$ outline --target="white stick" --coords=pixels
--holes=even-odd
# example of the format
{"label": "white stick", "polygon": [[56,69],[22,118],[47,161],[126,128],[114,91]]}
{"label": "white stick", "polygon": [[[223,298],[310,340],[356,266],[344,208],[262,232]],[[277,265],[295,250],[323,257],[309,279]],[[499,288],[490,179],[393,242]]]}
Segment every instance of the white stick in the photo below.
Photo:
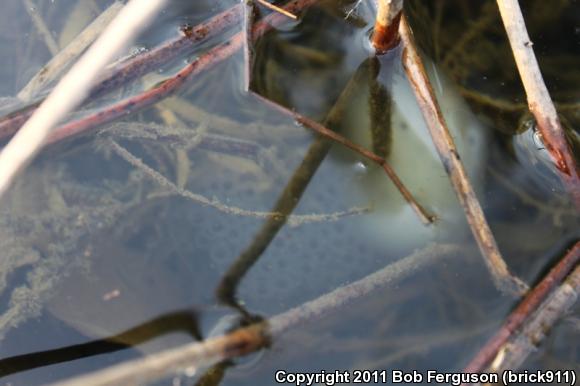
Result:
{"label": "white stick", "polygon": [[41,148],[51,131],[66,115],[77,107],[85,99],[97,77],[105,67],[127,44],[133,40],[157,13],[166,0],[131,0],[111,23],[99,38],[72,68],[58,84],[50,95],[8,144],[0,154],[0,197],[4,194],[17,174],[27,165]]}

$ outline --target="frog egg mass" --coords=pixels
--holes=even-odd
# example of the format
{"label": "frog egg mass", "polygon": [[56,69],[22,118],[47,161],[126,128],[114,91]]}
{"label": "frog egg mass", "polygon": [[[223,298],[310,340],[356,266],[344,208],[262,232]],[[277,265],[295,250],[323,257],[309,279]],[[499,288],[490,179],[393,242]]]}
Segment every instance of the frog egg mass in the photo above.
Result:
{"label": "frog egg mass", "polygon": [[[408,81],[400,68],[396,71],[388,70],[389,74],[380,73],[378,81],[385,77],[391,77],[393,106],[391,115],[390,144],[387,161],[421,205],[437,217],[434,224],[425,226],[381,168],[371,165],[368,172],[352,180],[352,193],[366,198],[372,204],[373,212],[361,219],[361,233],[368,233],[374,241],[389,251],[403,251],[422,246],[431,241],[451,241],[467,234],[468,229],[463,212],[434,146],[430,134]],[[433,65],[428,63],[429,76],[433,81],[437,98],[464,165],[472,183],[477,191],[481,182],[486,155],[487,129],[474,116],[467,105],[456,92],[453,85]],[[345,135],[355,142],[372,149],[368,95],[370,88],[364,87],[353,102],[342,127]],[[402,66],[397,62],[394,66]]]}

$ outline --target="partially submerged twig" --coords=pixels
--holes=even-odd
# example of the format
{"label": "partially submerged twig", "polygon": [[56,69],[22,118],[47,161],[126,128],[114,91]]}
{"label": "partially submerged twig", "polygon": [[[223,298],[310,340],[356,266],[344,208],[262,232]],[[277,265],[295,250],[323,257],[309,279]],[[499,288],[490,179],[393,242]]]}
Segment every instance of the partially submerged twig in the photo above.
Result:
{"label": "partially submerged twig", "polygon": [[523,16],[517,0],[496,0],[507,33],[521,79],[526,92],[530,112],[534,115],[547,150],[549,151],[559,171],[562,179],[574,201],[576,208],[580,210],[580,172],[577,164],[566,137],[556,110],[543,79],[533,48],[533,44],[528,35]]}
{"label": "partially submerged twig", "polygon": [[399,25],[403,7],[403,0],[378,0],[378,4],[377,15],[372,38],[372,42],[378,54],[384,53],[394,47],[399,42]]}
{"label": "partially submerged twig", "polygon": [[531,290],[525,298],[508,317],[502,326],[490,340],[484,346],[464,369],[464,373],[474,373],[484,371],[498,354],[501,349],[512,336],[530,317],[553,290],[570,272],[580,261],[580,242],[577,242],[565,255],[560,261],[542,280],[538,285]]}
{"label": "partially submerged twig", "polygon": [[267,321],[242,328],[223,336],[212,338],[200,343],[193,343],[155,354],[145,358],[122,363],[94,373],[85,375],[57,384],[59,386],[96,386],[138,384],[153,381],[184,370],[195,370],[211,366],[222,361],[250,353],[270,345],[278,337],[290,329],[348,307],[358,300],[380,289],[404,279],[418,270],[426,267],[444,258],[458,254],[463,249],[454,245],[430,245],[360,280],[336,289],[329,293],[295,308],[273,317]]}
{"label": "partially submerged twig", "polygon": [[55,89],[0,154],[0,196],[7,190],[15,177],[32,159],[45,143],[52,130],[62,119],[85,99],[98,76],[109,61],[145,27],[149,21],[159,10],[166,0],[132,0],[124,8],[90,49],[59,83]]}
{"label": "partially submerged twig", "polygon": [[400,32],[404,46],[403,57],[403,65],[423,115],[439,156],[455,190],[460,202],[463,207],[473,234],[483,255],[484,259],[497,287],[502,290],[522,295],[527,289],[527,285],[517,278],[511,275],[507,266],[501,255],[493,235],[485,218],[483,211],[470,182],[440,108],[420,57],[415,46],[411,31],[403,15],[400,25]]}
{"label": "partially submerged twig", "polygon": [[510,338],[507,342],[503,344],[494,360],[489,367],[487,371],[500,374],[506,370],[515,370],[521,367],[524,362],[531,354],[535,352],[550,330],[562,317],[568,313],[578,300],[580,296],[580,266],[577,266],[567,279],[555,289],[541,305],[535,313],[526,321],[525,325],[518,334]]}

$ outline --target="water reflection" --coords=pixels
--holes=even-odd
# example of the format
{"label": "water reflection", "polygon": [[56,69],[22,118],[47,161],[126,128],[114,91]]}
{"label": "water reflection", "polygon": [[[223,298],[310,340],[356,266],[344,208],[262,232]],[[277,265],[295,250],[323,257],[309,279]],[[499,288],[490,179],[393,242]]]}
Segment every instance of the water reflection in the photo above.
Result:
{"label": "water reflection", "polygon": [[[110,364],[124,357],[110,352],[132,346],[147,353],[207,336],[229,309],[200,321],[188,312],[171,314],[181,309],[215,309],[215,291],[228,268],[251,244],[266,220],[252,216],[236,216],[192,201],[189,192],[229,206],[255,212],[271,211],[288,181],[315,144],[320,160],[303,191],[290,194],[294,215],[328,215],[370,205],[360,185],[374,170],[363,173],[351,166],[363,161],[357,156],[320,139],[243,91],[244,57],[241,52],[192,80],[174,97],[125,119],[126,126],[61,144],[46,152],[16,188],[0,220],[1,246],[8,256],[2,268],[6,279],[2,300],[5,339],[0,363],[6,382],[36,384]],[[476,251],[411,277],[343,312],[287,334],[252,367],[226,369],[223,384],[269,384],[277,367],[299,372],[320,369],[381,368],[396,366],[404,370],[458,370],[484,341],[489,329],[501,321],[514,302],[496,292]],[[386,226],[372,226],[376,234],[386,233],[381,243],[361,226],[377,212],[281,227],[237,286],[234,300],[252,315],[271,316],[370,273],[408,254],[417,245],[398,247]],[[254,46],[253,89],[322,122],[368,52],[368,9],[358,8],[356,20],[344,20],[352,5],[327,2],[307,11],[300,22],[267,35]],[[567,200],[537,206],[533,198],[524,199],[528,186],[515,183],[523,165],[511,159],[502,134],[493,133],[485,146],[490,158],[488,163],[473,153],[477,168],[487,167],[481,195],[502,250],[519,275],[531,283],[578,233],[578,219],[570,214]],[[2,24],[2,51],[8,65],[2,66],[0,88],[5,95],[14,95],[30,75],[50,57],[41,40],[26,35],[22,25],[32,28],[18,1],[6,3],[7,24]],[[183,23],[197,24],[236,2],[181,2],[168,9],[135,47],[153,47],[175,33]],[[60,31],[68,18],[60,10],[91,5],[70,0],[38,9],[55,31]],[[479,74],[449,71],[453,66],[439,63],[451,79],[464,78],[463,87],[490,87]],[[552,355],[570,361],[564,352],[578,350],[573,341],[559,337],[554,353],[547,351],[544,366]],[[110,138],[147,167],[129,163],[107,144]],[[455,239],[471,245],[462,217],[455,217]],[[176,67],[195,58],[224,37],[202,43],[190,57],[180,58]],[[366,91],[359,91],[352,105],[361,106],[362,118],[352,118],[354,127],[365,118]],[[396,221],[388,225],[420,243],[428,242]],[[145,81],[149,86],[171,76],[173,66]],[[431,27],[425,22],[415,25],[419,41],[428,39],[420,31]],[[409,8],[428,15],[438,10],[413,4]],[[443,50],[422,45],[436,60]],[[415,170],[424,170],[438,162],[433,158],[428,165],[412,164]],[[447,182],[445,175],[434,170],[429,177]],[[333,129],[345,129],[346,121],[328,123]],[[126,94],[136,93],[142,84],[122,91]],[[55,363],[84,357],[62,367]],[[23,250],[34,257],[22,263]],[[386,193],[391,206],[398,195]],[[13,313],[26,316],[14,322]],[[141,354],[125,350],[125,357]],[[170,330],[187,333],[166,335]]]}

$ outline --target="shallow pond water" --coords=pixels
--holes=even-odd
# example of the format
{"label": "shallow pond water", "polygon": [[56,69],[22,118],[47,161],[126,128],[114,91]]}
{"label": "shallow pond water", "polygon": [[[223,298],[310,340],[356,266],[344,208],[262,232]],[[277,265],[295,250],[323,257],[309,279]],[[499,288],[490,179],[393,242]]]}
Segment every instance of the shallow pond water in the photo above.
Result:
{"label": "shallow pond water", "polygon": [[[227,371],[221,385],[273,385],[275,370],[299,371],[381,369],[460,371],[518,302],[496,289],[476,247],[444,171],[434,152],[398,60],[399,51],[373,65],[368,62],[373,9],[367,2],[322,1],[294,20],[258,39],[251,50],[251,90],[323,123],[352,77],[358,80],[339,121],[328,121],[329,127],[375,151],[369,133],[373,124],[371,90],[378,85],[392,91],[391,131],[385,154],[423,205],[440,218],[433,226],[423,226],[383,173],[356,153],[321,138],[245,90],[246,64],[242,50],[189,80],[174,96],[85,134],[48,147],[0,202],[0,248],[5,255],[0,266],[0,375],[2,384],[35,385],[59,380],[215,334],[219,326],[239,314],[216,292],[224,275],[241,254],[259,257],[239,282],[234,294],[239,306],[252,315],[268,318],[372,273],[434,243],[459,244],[462,250],[361,299],[355,305],[301,326],[276,339],[268,350],[237,361]],[[549,170],[533,167],[543,157],[532,134],[522,139],[515,134],[534,128],[521,105],[523,99],[497,15],[489,1],[474,2],[471,9],[451,0],[428,4],[408,0],[407,11],[453,133],[502,252],[513,273],[534,284],[569,245],[580,237],[578,215]],[[38,31],[30,15],[40,16],[60,48],[112,2],[85,0],[39,2],[32,11],[23,0],[6,0],[0,20],[0,95],[6,97],[4,111],[14,111],[26,104],[13,98],[51,57],[50,44]],[[562,0],[554,11],[564,15],[560,31],[574,43],[546,34],[538,35],[539,58],[549,68],[547,80],[572,130],[578,128],[579,77],[566,73],[580,67],[577,29],[580,5]],[[185,25],[195,25],[239,3],[238,1],[174,1],[125,55],[138,55],[179,34]],[[89,112],[159,84],[213,47],[230,39],[244,25],[236,25],[195,45],[191,50],[118,90],[101,97],[84,108]],[[562,321],[525,365],[528,369],[579,368],[578,326],[577,315]],[[269,213],[283,195],[283,207],[296,206],[286,224],[265,244],[255,237],[265,231]],[[178,374],[158,384],[195,384],[200,375]],[[285,186],[297,175],[308,184],[284,196]],[[474,45],[486,55],[502,55],[503,67],[493,58],[473,60]],[[536,18],[532,31],[548,30],[553,18]],[[537,1],[529,1],[526,9],[530,16],[542,11]],[[510,105],[481,103],[483,94]],[[556,77],[558,65],[568,82]],[[256,19],[270,12],[262,7]]]}

